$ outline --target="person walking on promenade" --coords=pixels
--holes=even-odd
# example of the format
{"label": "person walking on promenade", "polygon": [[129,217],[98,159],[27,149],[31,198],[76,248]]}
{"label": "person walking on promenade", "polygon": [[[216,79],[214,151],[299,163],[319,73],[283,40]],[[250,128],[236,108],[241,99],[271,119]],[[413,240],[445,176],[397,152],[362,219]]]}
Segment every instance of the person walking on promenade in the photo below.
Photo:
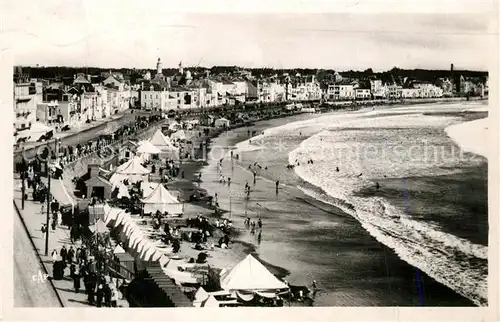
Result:
{"label": "person walking on promenade", "polygon": [[276,194],[278,194],[279,186],[279,180],[277,180],[275,184],[276,186]]}
{"label": "person walking on promenade", "polygon": [[106,307],[111,307],[112,293],[112,291],[108,283],[105,283],[103,288],[104,298],[104,303]]}
{"label": "person walking on promenade", "polygon": [[55,249],[51,252],[51,256],[54,264],[56,261],[57,263],[59,255],[57,249]]}
{"label": "person walking on promenade", "polygon": [[78,266],[76,266],[75,270],[72,277],[73,281],[73,285],[75,292],[75,293],[79,293],[79,290],[81,286],[81,282],[80,280],[81,276],[80,274],[80,270]]}
{"label": "person walking on promenade", "polygon": [[115,285],[111,290],[112,294],[111,299],[111,307],[117,307],[118,295],[118,291]]}
{"label": "person walking on promenade", "polygon": [[42,237],[45,241],[46,236],[44,236],[48,233],[48,229],[46,225],[47,224],[43,224],[41,228],[42,236]]}
{"label": "person walking on promenade", "polygon": [[103,288],[102,284],[99,284],[97,288],[96,295],[96,305],[97,307],[101,307],[102,305],[103,296],[104,296]]}
{"label": "person walking on promenade", "polygon": [[61,250],[60,253],[61,259],[63,263],[66,263],[67,261],[68,252],[65,246],[66,245],[63,245]]}
{"label": "person walking on promenade", "polygon": [[258,226],[260,230],[262,227],[262,222],[260,218],[258,220]]}
{"label": "person walking on promenade", "polygon": [[67,255],[67,259],[68,263],[72,264],[75,256],[75,249],[74,251],[73,246],[70,246],[70,250],[69,248]]}

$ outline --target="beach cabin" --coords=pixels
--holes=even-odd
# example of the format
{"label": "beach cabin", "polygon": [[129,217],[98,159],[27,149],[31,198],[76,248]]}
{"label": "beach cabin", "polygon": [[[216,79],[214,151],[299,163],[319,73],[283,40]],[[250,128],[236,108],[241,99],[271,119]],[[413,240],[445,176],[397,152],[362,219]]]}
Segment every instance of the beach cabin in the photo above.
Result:
{"label": "beach cabin", "polygon": [[113,253],[115,260],[119,265],[115,265],[115,269],[120,275],[125,276],[129,276],[131,272],[134,272],[134,258],[129,254],[119,245],[117,245],[114,250]]}
{"label": "beach cabin", "polygon": [[135,152],[138,146],[138,144],[132,141],[129,140],[126,142],[120,147],[119,152],[119,159],[127,159],[127,160],[135,156]]}
{"label": "beach cabin", "polygon": [[224,118],[220,118],[215,121],[215,127],[218,128],[229,128],[230,124],[230,121],[228,119]]}
{"label": "beach cabin", "polygon": [[111,198],[112,185],[109,181],[99,176],[100,166],[101,165],[93,163],[88,165],[90,178],[84,182],[87,189],[87,196],[91,197],[102,198],[106,200]]}

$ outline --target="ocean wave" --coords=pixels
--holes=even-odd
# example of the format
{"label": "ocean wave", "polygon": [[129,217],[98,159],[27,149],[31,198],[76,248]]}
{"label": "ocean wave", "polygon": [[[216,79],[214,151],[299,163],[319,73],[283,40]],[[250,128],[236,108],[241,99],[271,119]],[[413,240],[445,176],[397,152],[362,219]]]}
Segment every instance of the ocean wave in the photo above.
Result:
{"label": "ocean wave", "polygon": [[[404,213],[392,206],[384,200],[379,199],[353,198],[348,201],[341,198],[334,198],[331,194],[323,195],[313,190],[299,187],[306,195],[328,204],[335,206],[358,220],[364,229],[380,242],[394,250],[399,257],[411,265],[418,268],[439,282],[449,287],[480,306],[487,306],[487,275],[484,270],[488,263],[484,262],[478,268],[476,264],[477,258],[486,260],[487,248],[479,245],[474,245],[469,242],[448,234],[437,231],[433,228],[405,217]],[[456,251],[461,253],[460,260],[454,260]]]}

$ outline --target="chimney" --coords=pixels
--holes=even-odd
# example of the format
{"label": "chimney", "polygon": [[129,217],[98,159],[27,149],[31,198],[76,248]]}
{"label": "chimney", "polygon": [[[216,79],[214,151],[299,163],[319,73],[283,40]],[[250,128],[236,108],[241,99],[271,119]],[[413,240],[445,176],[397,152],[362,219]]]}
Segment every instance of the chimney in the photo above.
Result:
{"label": "chimney", "polygon": [[90,163],[92,164],[88,164],[88,170],[91,178],[96,177],[99,175],[99,171],[100,165],[97,163]]}
{"label": "chimney", "polygon": [[452,62],[451,67],[451,71],[453,74],[454,69],[454,65]]}

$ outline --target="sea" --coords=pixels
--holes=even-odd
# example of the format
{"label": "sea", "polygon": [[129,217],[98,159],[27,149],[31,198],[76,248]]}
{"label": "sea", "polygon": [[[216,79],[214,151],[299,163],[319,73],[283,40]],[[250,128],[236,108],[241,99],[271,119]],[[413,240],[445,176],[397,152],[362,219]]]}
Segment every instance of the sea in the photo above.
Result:
{"label": "sea", "polygon": [[[446,134],[445,128],[465,121],[463,111],[487,108],[487,101],[367,108],[356,111],[341,111],[318,115],[301,115],[283,119],[263,121],[249,127],[232,130],[214,140],[208,157],[209,163],[202,171],[203,187],[211,194],[218,193],[220,206],[229,211],[231,218],[240,231],[240,239],[255,244],[260,257],[270,263],[291,271],[286,278],[289,283],[309,286],[315,280],[319,290],[314,296],[314,306],[487,306],[488,242],[487,159],[461,150]],[[261,236],[252,235],[242,223],[247,216],[256,221],[260,217],[263,225]],[[231,185],[219,183],[221,174],[231,179]],[[250,199],[244,195],[245,182],[251,185]],[[218,164],[222,159],[222,168],[219,173]]]}

